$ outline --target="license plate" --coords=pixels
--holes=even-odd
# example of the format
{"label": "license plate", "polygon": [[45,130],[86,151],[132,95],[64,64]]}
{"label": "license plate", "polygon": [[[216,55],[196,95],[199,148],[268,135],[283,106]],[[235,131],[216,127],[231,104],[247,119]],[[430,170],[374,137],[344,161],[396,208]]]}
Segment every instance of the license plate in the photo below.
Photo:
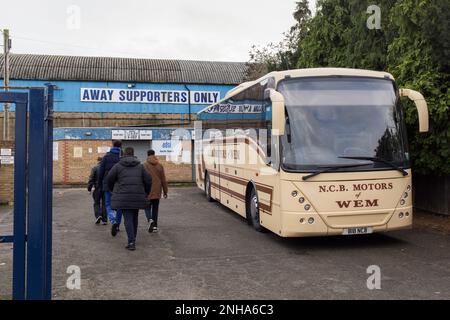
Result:
{"label": "license plate", "polygon": [[347,228],[343,230],[343,235],[352,235],[365,234],[369,234],[373,232],[373,231],[372,227],[358,227],[354,228]]}

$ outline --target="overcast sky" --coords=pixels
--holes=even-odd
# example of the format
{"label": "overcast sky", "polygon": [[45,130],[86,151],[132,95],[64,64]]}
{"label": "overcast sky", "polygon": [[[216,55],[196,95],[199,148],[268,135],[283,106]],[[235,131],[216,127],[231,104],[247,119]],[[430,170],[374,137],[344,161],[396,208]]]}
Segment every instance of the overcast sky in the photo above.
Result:
{"label": "overcast sky", "polygon": [[247,61],[249,51],[252,45],[264,45],[270,42],[279,42],[282,38],[282,33],[295,23],[292,16],[295,6],[295,0],[155,0],[129,0],[125,1],[109,0],[58,0],[39,0],[31,1],[16,0],[3,3],[0,12],[0,29],[9,28],[13,42],[12,53],[33,53],[75,55],[201,60],[230,61]]}

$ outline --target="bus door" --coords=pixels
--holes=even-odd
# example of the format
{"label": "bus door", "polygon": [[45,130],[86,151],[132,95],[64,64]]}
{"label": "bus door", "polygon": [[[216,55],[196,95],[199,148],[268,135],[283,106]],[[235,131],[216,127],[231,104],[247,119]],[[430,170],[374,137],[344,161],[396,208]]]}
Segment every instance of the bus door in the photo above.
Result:
{"label": "bus door", "polygon": [[220,174],[219,179],[220,179],[221,193],[221,197],[220,199],[222,204],[228,207],[232,208],[232,197],[231,195],[232,191],[232,187],[230,184],[230,170],[229,153],[232,151],[233,145],[230,141],[230,138],[226,138],[221,148],[221,156],[222,156],[219,170]]}
{"label": "bus door", "polygon": [[222,149],[221,144],[219,140],[220,139],[216,139],[211,146],[213,150],[213,152],[212,167],[210,171],[211,187],[211,197],[219,202],[221,198],[220,183],[220,166],[221,158],[220,160]]}

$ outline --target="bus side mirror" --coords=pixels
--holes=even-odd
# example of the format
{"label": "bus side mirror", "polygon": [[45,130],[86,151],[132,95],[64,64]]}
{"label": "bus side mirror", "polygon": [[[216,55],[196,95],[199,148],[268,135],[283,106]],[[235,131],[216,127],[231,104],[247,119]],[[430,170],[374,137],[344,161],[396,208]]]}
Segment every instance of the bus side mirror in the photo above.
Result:
{"label": "bus side mirror", "polygon": [[428,132],[429,128],[429,117],[427,104],[423,96],[420,92],[409,89],[401,89],[400,88],[399,93],[401,97],[407,97],[415,103],[417,109],[419,122],[419,132]]}
{"label": "bus side mirror", "polygon": [[280,136],[284,135],[285,131],[285,107],[284,98],[282,94],[273,89],[267,89],[267,93],[269,96],[272,103],[272,135],[276,136]]}

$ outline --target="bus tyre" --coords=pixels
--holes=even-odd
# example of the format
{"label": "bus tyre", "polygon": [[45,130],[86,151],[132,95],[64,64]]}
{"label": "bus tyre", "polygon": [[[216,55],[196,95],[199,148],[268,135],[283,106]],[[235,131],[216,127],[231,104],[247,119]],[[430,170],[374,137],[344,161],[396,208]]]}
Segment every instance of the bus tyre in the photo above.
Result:
{"label": "bus tyre", "polygon": [[213,202],[213,200],[211,196],[211,184],[210,180],[209,175],[210,174],[206,173],[205,178],[205,192],[206,198],[209,202]]}
{"label": "bus tyre", "polygon": [[248,220],[250,225],[252,225],[255,230],[259,232],[263,232],[264,231],[264,227],[262,227],[260,223],[259,206],[258,199],[256,193],[254,189],[252,189],[250,193],[249,197],[247,200],[247,218]]}

